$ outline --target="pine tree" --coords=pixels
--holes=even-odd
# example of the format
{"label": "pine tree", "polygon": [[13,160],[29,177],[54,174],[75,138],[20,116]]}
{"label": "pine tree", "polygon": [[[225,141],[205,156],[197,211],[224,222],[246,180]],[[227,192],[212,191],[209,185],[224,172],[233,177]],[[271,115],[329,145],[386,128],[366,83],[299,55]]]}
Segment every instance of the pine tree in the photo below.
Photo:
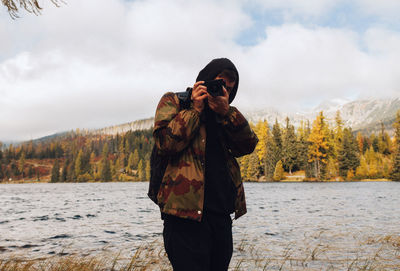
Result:
{"label": "pine tree", "polygon": [[259,161],[256,153],[254,152],[249,155],[249,157],[246,178],[247,180],[256,181],[258,178],[258,173],[259,173],[258,169],[259,165]]}
{"label": "pine tree", "polygon": [[109,182],[107,181],[112,181],[112,175],[110,162],[107,158],[103,158],[102,163],[101,179],[104,181]]}
{"label": "pine tree", "polygon": [[125,141],[123,138],[120,142],[118,153],[118,155],[119,163],[120,167],[125,168]]}
{"label": "pine tree", "polygon": [[67,176],[68,166],[69,160],[67,159],[64,163],[64,165],[63,165],[60,177],[60,182],[66,182],[67,180]]}
{"label": "pine tree", "polygon": [[21,176],[24,177],[24,173],[25,161],[25,153],[26,152],[22,151],[19,161],[18,166],[18,168],[19,172],[23,175]]}
{"label": "pine tree", "polygon": [[327,162],[328,144],[328,135],[326,127],[325,118],[322,111],[321,111],[313,123],[311,132],[308,139],[310,143],[309,150],[308,154],[309,162],[313,162],[315,178],[316,177],[318,181],[322,178],[321,174],[324,166]]}
{"label": "pine tree", "polygon": [[334,157],[337,157],[339,150],[340,147],[342,143],[343,137],[343,121],[340,114],[340,113],[339,109],[336,113],[335,119],[334,138],[334,148],[333,146],[334,152]]}
{"label": "pine tree", "polygon": [[150,164],[150,160],[146,160],[145,173],[145,180],[150,180],[150,175],[151,169]]}
{"label": "pine tree", "polygon": [[272,129],[272,136],[268,138],[267,142],[266,155],[265,169],[264,170],[267,180],[273,180],[273,176],[277,162],[282,159],[282,140],[281,129],[277,119],[276,119]]}
{"label": "pine tree", "polygon": [[266,178],[268,181],[272,181],[276,163],[274,163],[273,155],[274,157],[273,148],[273,141],[272,137],[268,137],[267,142],[267,146],[265,160],[264,175],[265,173]]}
{"label": "pine tree", "polygon": [[138,165],[138,176],[140,181],[144,181],[145,179],[145,171],[143,163],[143,161],[141,158]]}
{"label": "pine tree", "polygon": [[58,159],[55,159],[52,170],[51,177],[51,182],[59,182],[60,180],[60,168]]}
{"label": "pine tree", "polygon": [[282,159],[282,138],[280,126],[278,122],[276,120],[272,130],[272,143],[273,141],[272,149],[272,153],[273,157],[272,158],[275,163],[275,165],[278,161]]}
{"label": "pine tree", "polygon": [[351,129],[345,128],[343,131],[343,137],[342,142],[338,149],[338,155],[339,173],[342,177],[346,177],[349,170],[354,170],[358,167],[359,163],[358,152],[358,145],[356,140],[352,134]]}
{"label": "pine tree", "polygon": [[286,127],[284,132],[284,136],[282,146],[282,160],[284,168],[286,168],[291,175],[292,171],[292,170],[296,164],[297,156],[298,152],[297,151],[297,142],[295,133],[294,128],[294,126],[289,124],[289,119],[287,116],[286,121]]}
{"label": "pine tree", "polygon": [[130,172],[134,167],[133,168],[134,162],[134,156],[132,152],[131,152],[128,159],[127,171]]}
{"label": "pine tree", "polygon": [[300,169],[305,170],[305,172],[306,178],[310,178],[312,176],[311,171],[311,166],[309,161],[308,163],[308,151],[310,143],[308,140],[310,133],[310,129],[308,120],[305,124],[303,121],[302,121],[298,129],[298,136],[299,136],[297,149],[298,153],[297,155],[298,159],[297,158],[298,164]]}
{"label": "pine tree", "polygon": [[115,176],[117,180],[120,174],[121,165],[120,164],[120,160],[118,159],[116,159],[115,164],[115,173],[112,174],[115,175]]}
{"label": "pine tree", "polygon": [[82,160],[83,154],[82,150],[80,150],[77,157],[75,161],[75,165],[74,168],[76,179],[80,175],[82,174],[83,162]]}
{"label": "pine tree", "polygon": [[135,149],[134,153],[133,154],[133,165],[132,165],[134,169],[138,169],[139,159],[140,161],[138,149]]}
{"label": "pine tree", "polygon": [[357,135],[356,139],[358,147],[358,150],[360,154],[363,154],[364,152],[364,138],[360,132],[358,132]]}
{"label": "pine tree", "polygon": [[273,178],[275,181],[279,181],[283,179],[284,177],[284,173],[283,164],[281,160],[279,160],[276,165],[274,173]]}
{"label": "pine tree", "polygon": [[104,181],[112,181],[112,175],[110,162],[108,158],[108,144],[106,143],[103,147],[102,153],[101,172],[101,179]]}
{"label": "pine tree", "polygon": [[0,162],[0,183],[4,178],[5,176],[3,166],[1,162],[1,159]]}
{"label": "pine tree", "polygon": [[400,181],[400,110],[398,111],[397,112],[395,122],[393,123],[394,133],[395,145],[393,159],[393,165],[392,170],[390,174],[390,179],[394,181]]}

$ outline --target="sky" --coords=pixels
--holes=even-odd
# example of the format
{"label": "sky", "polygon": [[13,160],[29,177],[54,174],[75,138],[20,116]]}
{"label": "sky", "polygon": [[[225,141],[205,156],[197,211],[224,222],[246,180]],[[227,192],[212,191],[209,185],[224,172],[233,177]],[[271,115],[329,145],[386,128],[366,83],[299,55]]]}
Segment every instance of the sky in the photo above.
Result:
{"label": "sky", "polygon": [[39,17],[21,10],[19,19],[11,19],[4,6],[0,10],[0,141],[33,139],[63,131],[99,128],[152,117],[161,96],[168,91],[183,91],[194,84],[199,71],[214,58],[227,57],[235,63],[240,75],[240,83],[238,93],[233,104],[243,111],[271,108],[286,112],[311,109],[328,100],[347,101],[368,98],[400,97],[400,1],[396,0],[210,0],[197,1],[193,0],[67,0],[58,8],[46,0],[41,0],[43,12]]}

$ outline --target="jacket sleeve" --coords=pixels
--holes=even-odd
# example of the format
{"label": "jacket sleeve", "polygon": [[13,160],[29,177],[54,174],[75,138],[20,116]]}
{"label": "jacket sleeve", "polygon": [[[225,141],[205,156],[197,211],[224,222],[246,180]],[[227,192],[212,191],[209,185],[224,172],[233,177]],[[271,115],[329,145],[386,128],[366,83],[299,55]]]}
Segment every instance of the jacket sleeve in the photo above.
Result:
{"label": "jacket sleeve", "polygon": [[190,141],[198,131],[200,124],[200,117],[198,112],[194,108],[188,109],[180,110],[180,105],[178,97],[174,93],[169,92],[162,97],[157,107],[154,124],[153,135],[156,145],[162,153],[168,154],[172,154],[180,152],[186,147],[187,147]]}
{"label": "jacket sleeve", "polygon": [[226,138],[227,146],[232,155],[236,157],[239,157],[253,152],[258,142],[258,138],[243,115],[234,107],[230,106],[229,110],[226,116],[222,119],[222,124]]}

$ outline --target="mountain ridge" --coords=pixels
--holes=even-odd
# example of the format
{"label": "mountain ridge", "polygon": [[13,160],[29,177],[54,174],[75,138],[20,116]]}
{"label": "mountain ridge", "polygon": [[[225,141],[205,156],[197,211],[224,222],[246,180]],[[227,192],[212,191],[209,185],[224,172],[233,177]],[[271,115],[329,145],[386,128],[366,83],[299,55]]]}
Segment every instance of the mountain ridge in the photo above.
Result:
{"label": "mountain ridge", "polygon": [[[381,123],[385,124],[385,129],[391,134],[393,130],[392,125],[395,119],[396,113],[400,108],[400,98],[389,98],[385,99],[366,99],[351,101],[340,100],[326,101],[311,110],[293,113],[285,113],[273,108],[267,108],[259,110],[247,111],[242,112],[248,120],[253,123],[265,120],[271,125],[277,121],[284,126],[286,117],[289,117],[290,123],[299,128],[301,121],[310,121],[310,125],[319,112],[323,112],[326,119],[331,125],[334,125],[335,116],[338,109],[345,127],[351,127],[354,132],[361,132],[366,134],[374,132],[375,133],[379,132],[381,128]],[[154,122],[154,117],[142,119],[96,129],[83,129],[82,133],[87,134],[112,135],[121,134],[130,131],[151,129]],[[33,140],[39,142],[52,139],[58,136],[62,136],[69,132],[63,132],[50,135]]]}

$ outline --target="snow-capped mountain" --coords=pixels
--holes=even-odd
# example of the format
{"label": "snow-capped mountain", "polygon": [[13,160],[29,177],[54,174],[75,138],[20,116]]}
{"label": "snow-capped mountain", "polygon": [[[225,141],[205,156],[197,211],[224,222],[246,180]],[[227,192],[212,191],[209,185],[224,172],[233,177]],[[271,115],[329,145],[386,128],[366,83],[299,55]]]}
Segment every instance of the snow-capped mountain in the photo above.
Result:
{"label": "snow-capped mountain", "polygon": [[379,131],[381,126],[380,123],[383,122],[386,129],[390,131],[397,111],[400,110],[400,98],[393,98],[389,99],[369,99],[352,101],[338,100],[329,101],[322,103],[314,109],[307,111],[288,114],[271,108],[261,110],[245,112],[244,113],[248,120],[254,123],[258,122],[260,120],[267,120],[270,125],[274,124],[276,118],[280,124],[284,124],[286,117],[289,117],[290,123],[297,127],[301,121],[309,120],[311,124],[321,110],[329,123],[330,121],[333,125],[337,111],[339,111],[345,127],[351,127],[353,131],[374,132]]}

